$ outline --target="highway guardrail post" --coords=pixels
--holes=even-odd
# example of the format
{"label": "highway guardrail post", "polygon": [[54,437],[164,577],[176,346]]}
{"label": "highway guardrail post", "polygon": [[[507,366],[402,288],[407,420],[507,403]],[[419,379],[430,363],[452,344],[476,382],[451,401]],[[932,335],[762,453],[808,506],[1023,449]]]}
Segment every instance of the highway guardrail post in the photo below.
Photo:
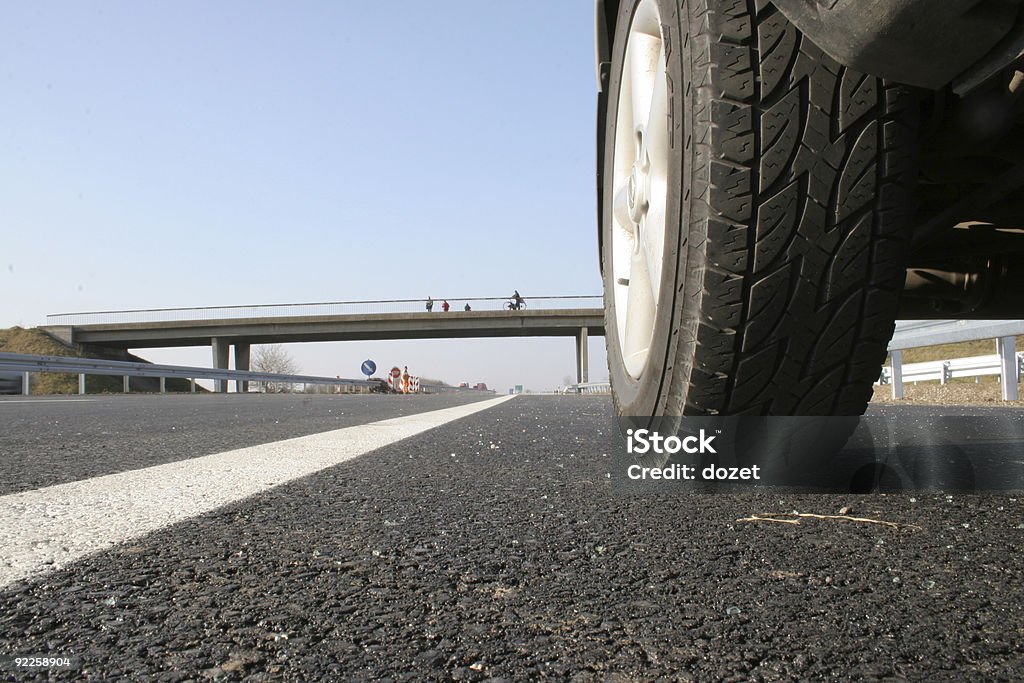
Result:
{"label": "highway guardrail post", "polygon": [[126,374],[123,378],[123,393],[130,393],[130,376]]}
{"label": "highway guardrail post", "polygon": [[78,377],[79,381],[78,386],[78,391],[79,395],[86,395],[86,373],[79,373]]}
{"label": "highway guardrail post", "polygon": [[30,383],[30,371],[24,371],[23,374],[22,391],[23,395],[27,396],[31,394]]}
{"label": "highway guardrail post", "polygon": [[891,395],[893,399],[902,399],[904,395],[902,367],[902,351],[898,350],[891,351],[892,373],[892,384]]}
{"label": "highway guardrail post", "polygon": [[1000,357],[1000,379],[1003,401],[1015,401],[1019,399],[1017,369],[1017,361],[1014,336],[1006,336],[997,338],[997,352]]}

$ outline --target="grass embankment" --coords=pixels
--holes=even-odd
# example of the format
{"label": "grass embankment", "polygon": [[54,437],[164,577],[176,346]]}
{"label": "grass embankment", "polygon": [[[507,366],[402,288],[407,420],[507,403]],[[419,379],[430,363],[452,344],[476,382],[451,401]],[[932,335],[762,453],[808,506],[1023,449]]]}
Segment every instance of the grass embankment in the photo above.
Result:
{"label": "grass embankment", "polygon": [[[70,346],[41,330],[33,328],[14,327],[0,330],[0,352],[37,355],[68,356],[115,360],[145,361],[126,352],[99,352],[79,346]],[[30,383],[31,394],[78,394],[78,375],[66,373],[32,373]],[[86,379],[86,393],[119,393],[123,391],[123,378],[87,374]],[[151,392],[159,391],[159,380],[155,378],[132,377],[130,386],[132,391]],[[167,379],[166,384],[167,391],[188,392],[190,388],[189,381],[182,379]]]}
{"label": "grass embankment", "polygon": [[[1002,406],[1024,406],[1024,401],[1003,402],[997,376],[986,376],[977,381],[973,378],[961,378],[950,380],[945,386],[937,382],[904,383],[905,398],[899,402],[950,405],[979,405],[996,404]],[[996,341],[991,339],[903,350],[903,364],[988,355],[996,353]],[[891,386],[875,386],[873,401],[886,402],[891,400]],[[1024,350],[1024,336],[1018,336],[1016,340],[1017,351]],[[886,357],[885,365],[891,365],[891,357]]]}

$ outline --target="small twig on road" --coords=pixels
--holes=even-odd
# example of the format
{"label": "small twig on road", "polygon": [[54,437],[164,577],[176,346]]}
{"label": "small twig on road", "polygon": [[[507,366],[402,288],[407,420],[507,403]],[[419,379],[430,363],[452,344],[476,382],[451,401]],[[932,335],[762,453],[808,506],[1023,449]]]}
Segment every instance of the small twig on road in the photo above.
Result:
{"label": "small twig on road", "polygon": [[745,518],[736,519],[737,522],[753,522],[768,521],[800,525],[799,519],[784,519],[788,517],[826,519],[831,519],[888,526],[892,528],[911,528],[919,530],[923,528],[917,525],[846,515],[825,515],[810,513],[803,513],[794,512],[790,513],[771,513],[755,514]]}
{"label": "small twig on road", "polygon": [[736,522],[773,522],[796,525],[800,524],[799,520],[780,519],[768,517],[764,517],[756,515],[753,515],[749,517],[737,519]]}

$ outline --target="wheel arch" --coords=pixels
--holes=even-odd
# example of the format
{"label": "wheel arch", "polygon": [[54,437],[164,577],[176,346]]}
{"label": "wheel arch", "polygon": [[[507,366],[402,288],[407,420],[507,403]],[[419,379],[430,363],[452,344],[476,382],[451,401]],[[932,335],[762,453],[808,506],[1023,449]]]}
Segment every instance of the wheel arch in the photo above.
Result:
{"label": "wheel arch", "polygon": [[771,0],[777,9],[820,49],[844,66],[893,81],[934,90],[956,81],[957,91],[966,90],[1019,57],[1024,41],[1024,0],[830,0]]}
{"label": "wheel arch", "polygon": [[[779,11],[815,44],[839,63],[866,73],[903,83],[931,89],[940,88],[955,80],[958,92],[965,92],[1000,69],[1020,59],[1024,48],[1024,0],[943,0],[942,4],[927,0],[771,0]],[[621,0],[595,0],[595,52],[598,92],[602,93],[608,79],[601,74],[602,64],[610,62],[611,44]]]}

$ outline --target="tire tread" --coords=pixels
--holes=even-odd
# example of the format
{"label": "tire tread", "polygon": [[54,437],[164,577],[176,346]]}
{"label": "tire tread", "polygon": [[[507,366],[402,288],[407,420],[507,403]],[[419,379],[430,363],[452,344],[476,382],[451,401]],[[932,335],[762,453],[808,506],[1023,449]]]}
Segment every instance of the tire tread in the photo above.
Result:
{"label": "tire tread", "polygon": [[679,333],[693,344],[681,344],[672,364],[678,377],[668,389],[669,412],[692,414],[862,414],[892,333],[905,260],[905,224],[909,214],[913,135],[912,101],[904,89],[837,65],[807,40],[769,3],[756,0],[680,0],[681,29],[688,43],[693,87],[695,160],[689,172],[694,201],[690,219],[685,292],[694,292],[698,324]]}

